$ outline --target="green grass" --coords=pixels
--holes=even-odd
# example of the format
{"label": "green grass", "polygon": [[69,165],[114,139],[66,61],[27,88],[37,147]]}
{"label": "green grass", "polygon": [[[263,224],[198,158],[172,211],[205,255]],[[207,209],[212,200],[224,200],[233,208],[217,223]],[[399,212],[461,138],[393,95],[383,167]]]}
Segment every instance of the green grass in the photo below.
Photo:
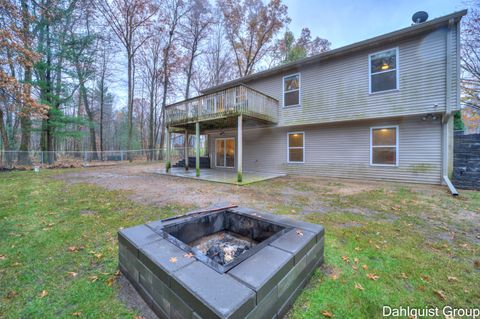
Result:
{"label": "green grass", "polygon": [[[300,296],[289,314],[290,318],[322,318],[322,311],[329,311],[337,318],[380,318],[383,305],[419,307],[431,306],[478,307],[480,271],[475,264],[480,258],[479,242],[466,235],[479,229],[456,218],[463,209],[480,215],[480,192],[462,192],[462,197],[455,199],[446,193],[424,194],[406,186],[379,187],[342,196],[332,190],[343,187],[343,183],[332,183],[324,186],[291,178],[270,181],[267,188],[261,183],[244,186],[243,191],[263,194],[261,198],[271,198],[266,207],[279,214],[296,215],[306,221],[323,224],[326,230],[325,265],[316,271],[310,283]],[[58,171],[43,171],[39,176],[31,172],[0,173],[0,304],[0,318],[54,318],[71,317],[76,313],[85,318],[132,318],[138,314],[127,308],[118,298],[119,285],[115,282],[117,269],[117,229],[185,212],[189,207],[170,206],[158,207],[144,206],[130,201],[125,191],[109,191],[100,187],[84,184],[68,184],[52,178]],[[288,200],[279,202],[277,193],[286,187],[299,191]],[[312,203],[317,201],[329,209],[327,213],[311,212]],[[451,230],[456,232],[453,239],[440,236]],[[377,280],[368,279],[368,273],[378,276]],[[308,213],[300,214],[309,205]],[[41,298],[44,290],[49,293]],[[78,273],[74,278],[70,272]],[[354,213],[360,210],[366,214]]]}
{"label": "green grass", "polygon": [[[5,173],[0,175],[0,255],[4,256],[0,262],[0,318],[53,318],[70,317],[75,313],[81,313],[81,317],[98,318],[133,318],[135,313],[124,306],[117,298],[117,286],[111,284],[117,270],[117,232],[120,227],[126,227],[166,217],[176,212],[185,210],[181,207],[165,207],[161,209],[137,205],[126,199],[124,192],[107,191],[101,188],[89,185],[70,185],[45,177],[53,173],[45,171],[39,176],[26,172]],[[69,247],[77,247],[79,251],[69,253]],[[39,297],[44,290],[49,293],[44,297]],[[69,272],[77,272],[77,277],[72,277]]]}

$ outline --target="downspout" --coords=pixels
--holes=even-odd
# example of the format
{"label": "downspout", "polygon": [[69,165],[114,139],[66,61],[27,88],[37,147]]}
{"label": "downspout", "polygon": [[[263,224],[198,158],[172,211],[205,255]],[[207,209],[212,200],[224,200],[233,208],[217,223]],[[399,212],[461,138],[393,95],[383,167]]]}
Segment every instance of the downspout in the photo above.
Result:
{"label": "downspout", "polygon": [[[452,112],[451,103],[451,98],[452,94],[451,90],[452,78],[452,59],[451,55],[452,47],[452,29],[455,23],[454,19],[450,19],[448,23],[448,27],[446,43],[446,107],[445,112],[442,118],[442,150],[443,154],[442,159],[442,170],[443,180],[448,187],[450,191],[453,196],[458,196],[458,192],[454,186],[451,182],[449,176],[449,140],[453,130],[449,130],[449,124],[451,121]],[[457,84],[459,80],[457,75]],[[457,48],[457,53],[458,55],[458,46]],[[459,58],[457,55],[457,60]]]}

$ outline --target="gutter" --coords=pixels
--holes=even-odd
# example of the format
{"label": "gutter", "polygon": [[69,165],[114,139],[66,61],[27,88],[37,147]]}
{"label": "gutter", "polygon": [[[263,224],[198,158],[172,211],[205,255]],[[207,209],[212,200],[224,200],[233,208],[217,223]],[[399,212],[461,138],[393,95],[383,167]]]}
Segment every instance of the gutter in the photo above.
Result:
{"label": "gutter", "polygon": [[459,194],[458,192],[452,183],[447,175],[444,175],[443,177],[443,181],[445,182],[448,187],[450,191],[453,196],[458,196]]}
{"label": "gutter", "polygon": [[[453,196],[459,196],[458,192],[450,180],[449,176],[449,143],[453,129],[450,129],[452,113],[451,99],[452,95],[451,89],[452,81],[452,59],[451,55],[452,51],[452,37],[453,27],[456,21],[452,18],[448,20],[448,29],[446,39],[446,105],[444,116],[442,118],[442,148],[443,152],[442,161],[442,169],[443,181],[447,186]],[[457,83],[460,81],[457,75]],[[460,59],[458,55],[456,59]],[[456,29],[458,38],[459,35]],[[457,49],[457,55],[458,53],[458,47]]]}

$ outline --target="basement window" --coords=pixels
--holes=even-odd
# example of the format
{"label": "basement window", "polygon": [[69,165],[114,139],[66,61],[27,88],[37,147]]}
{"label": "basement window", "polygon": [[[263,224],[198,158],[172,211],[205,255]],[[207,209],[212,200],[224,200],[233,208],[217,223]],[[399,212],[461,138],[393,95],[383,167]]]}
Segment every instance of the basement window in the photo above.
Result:
{"label": "basement window", "polygon": [[372,127],[370,137],[370,165],[379,166],[398,166],[398,126],[393,126],[391,127]]}
{"label": "basement window", "polygon": [[283,78],[283,101],[284,107],[300,106],[300,74],[293,74]]}
{"label": "basement window", "polygon": [[399,86],[398,85],[399,74],[398,71],[398,48],[394,48],[369,55],[369,92],[374,93],[386,91],[397,90]]}
{"label": "basement window", "polygon": [[305,150],[304,137],[304,132],[289,132],[288,135],[288,151],[287,162],[290,163],[304,163]]}

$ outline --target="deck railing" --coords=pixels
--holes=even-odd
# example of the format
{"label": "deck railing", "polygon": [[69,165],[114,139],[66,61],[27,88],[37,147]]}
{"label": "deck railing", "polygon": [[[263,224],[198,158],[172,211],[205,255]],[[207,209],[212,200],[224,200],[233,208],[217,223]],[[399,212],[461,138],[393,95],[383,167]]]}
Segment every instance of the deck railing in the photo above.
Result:
{"label": "deck railing", "polygon": [[199,121],[205,121],[243,114],[255,118],[271,122],[276,123],[278,119],[278,102],[277,100],[251,88],[243,85],[239,85],[222,91],[204,95],[173,104],[166,107],[166,116],[168,125],[178,125],[191,123]]}

